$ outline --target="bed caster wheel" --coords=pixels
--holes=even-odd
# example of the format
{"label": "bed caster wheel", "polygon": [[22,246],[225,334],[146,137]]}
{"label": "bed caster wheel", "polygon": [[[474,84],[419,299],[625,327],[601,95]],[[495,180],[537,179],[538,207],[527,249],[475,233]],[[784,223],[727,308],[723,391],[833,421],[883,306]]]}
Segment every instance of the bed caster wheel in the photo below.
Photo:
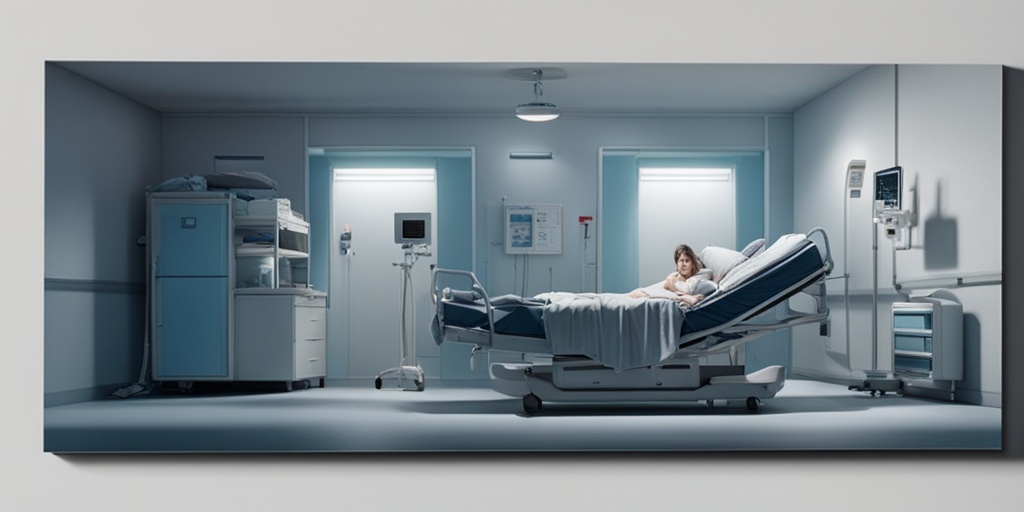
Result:
{"label": "bed caster wheel", "polygon": [[541,409],[542,405],[542,400],[536,395],[531,393],[523,397],[523,407],[525,412],[529,414],[535,413]]}
{"label": "bed caster wheel", "polygon": [[755,412],[759,409],[760,405],[760,400],[755,397],[748,397],[746,401],[746,406],[747,410],[751,412]]}
{"label": "bed caster wheel", "polygon": [[382,380],[380,377],[376,377],[374,382],[375,388],[379,390],[382,386]]}
{"label": "bed caster wheel", "polygon": [[421,380],[416,380],[414,382],[417,388],[417,391],[423,391],[425,388],[425,381]]}

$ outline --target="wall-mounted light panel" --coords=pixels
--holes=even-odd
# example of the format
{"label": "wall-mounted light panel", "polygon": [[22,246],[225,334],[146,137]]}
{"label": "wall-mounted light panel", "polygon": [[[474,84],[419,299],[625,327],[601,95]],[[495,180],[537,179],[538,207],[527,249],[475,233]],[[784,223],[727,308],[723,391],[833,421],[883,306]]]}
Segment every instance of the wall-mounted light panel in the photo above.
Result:
{"label": "wall-mounted light panel", "polygon": [[553,156],[552,152],[532,151],[513,151],[509,153],[510,159],[552,159]]}
{"label": "wall-mounted light panel", "polygon": [[334,181],[434,181],[436,172],[434,168],[334,168]]}
{"label": "wall-mounted light panel", "polygon": [[656,168],[648,167],[640,167],[640,180],[647,181],[731,181],[734,170],[731,168],[672,168],[660,167]]}

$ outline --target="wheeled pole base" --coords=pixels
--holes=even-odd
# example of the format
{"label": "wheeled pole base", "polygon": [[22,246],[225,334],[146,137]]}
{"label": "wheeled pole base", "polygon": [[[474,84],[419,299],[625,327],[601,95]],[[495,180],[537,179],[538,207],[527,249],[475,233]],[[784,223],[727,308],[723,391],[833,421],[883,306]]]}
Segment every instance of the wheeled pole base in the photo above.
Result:
{"label": "wheeled pole base", "polygon": [[423,391],[425,386],[425,378],[423,370],[417,366],[402,366],[382,371],[375,379],[375,385],[376,389],[400,390]]}
{"label": "wheeled pole base", "polygon": [[866,370],[864,380],[860,382],[854,383],[848,386],[848,389],[852,391],[867,392],[874,396],[885,396],[887,392],[902,394],[904,388],[904,384],[903,380],[889,373],[875,370]]}

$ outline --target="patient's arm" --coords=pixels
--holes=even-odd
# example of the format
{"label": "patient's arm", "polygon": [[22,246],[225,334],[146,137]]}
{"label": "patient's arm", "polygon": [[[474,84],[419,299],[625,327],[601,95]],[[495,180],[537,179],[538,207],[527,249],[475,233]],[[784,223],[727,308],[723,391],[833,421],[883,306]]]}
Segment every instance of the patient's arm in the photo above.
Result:
{"label": "patient's arm", "polygon": [[679,282],[678,272],[673,272],[666,277],[663,283],[663,287],[667,290],[678,293],[678,290],[675,283]]}
{"label": "patient's arm", "polygon": [[705,296],[701,294],[690,295],[688,294],[681,294],[675,299],[679,302],[684,304],[688,306],[692,306],[705,298]]}

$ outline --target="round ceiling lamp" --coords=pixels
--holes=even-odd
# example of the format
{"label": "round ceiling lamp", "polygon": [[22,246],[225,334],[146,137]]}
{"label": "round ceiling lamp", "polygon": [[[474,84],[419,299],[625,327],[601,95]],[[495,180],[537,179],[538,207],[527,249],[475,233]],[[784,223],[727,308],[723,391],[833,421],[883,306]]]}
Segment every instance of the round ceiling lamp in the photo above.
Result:
{"label": "round ceiling lamp", "polygon": [[[518,105],[515,110],[517,118],[531,122],[542,122],[554,120],[560,116],[560,110],[556,105],[542,101],[543,89],[542,79],[544,75],[544,69],[509,70],[506,74],[509,78],[522,80],[527,79],[534,81],[534,101]],[[553,79],[565,78],[566,73],[561,70],[554,70]]]}

